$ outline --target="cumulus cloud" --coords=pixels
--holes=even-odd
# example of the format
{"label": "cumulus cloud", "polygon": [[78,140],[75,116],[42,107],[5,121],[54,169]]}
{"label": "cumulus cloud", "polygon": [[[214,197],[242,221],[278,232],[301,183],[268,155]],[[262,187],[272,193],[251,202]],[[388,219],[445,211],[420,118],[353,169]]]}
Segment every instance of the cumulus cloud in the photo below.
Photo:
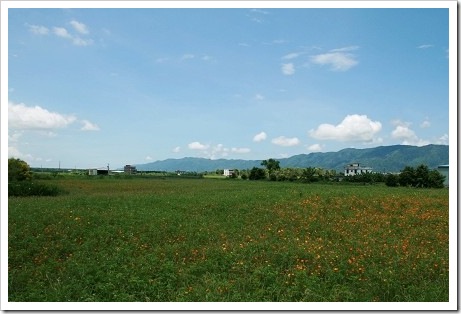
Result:
{"label": "cumulus cloud", "polygon": [[174,153],[179,153],[181,151],[181,147],[180,146],[178,146],[176,147],[172,150]]}
{"label": "cumulus cloud", "polygon": [[74,20],[73,19],[70,23],[77,32],[81,34],[88,34],[89,32],[88,27],[84,24]]}
{"label": "cumulus cloud", "polygon": [[291,138],[288,138],[284,136],[279,136],[281,137],[274,138],[272,141],[272,143],[276,145],[288,147],[291,146],[295,146],[300,144],[300,140],[299,139],[295,137]]}
{"label": "cumulus cloud", "polygon": [[260,142],[266,140],[267,136],[267,135],[264,131],[262,132],[261,132],[257,134],[253,137],[253,141],[256,142]]}
{"label": "cumulus cloud", "polygon": [[397,125],[395,129],[393,130],[391,134],[392,138],[399,140],[400,140],[403,145],[409,145],[422,146],[427,145],[430,143],[429,142],[419,138],[416,134],[412,129],[410,129],[408,125]]}
{"label": "cumulus cloud", "polygon": [[39,106],[29,107],[22,103],[16,104],[9,102],[8,105],[8,127],[15,129],[24,129],[47,130],[66,127],[75,121],[76,117],[72,115],[66,115],[49,111]]}
{"label": "cumulus cloud", "polygon": [[192,150],[205,150],[209,148],[209,145],[201,144],[200,142],[196,141],[197,142],[192,142],[188,144],[188,148]]}
{"label": "cumulus cloud", "polygon": [[372,121],[365,115],[360,115],[355,114],[351,115],[347,115],[340,124],[336,125],[328,124],[321,124],[315,129],[309,131],[309,135],[314,138],[322,140],[354,141],[357,142],[371,142],[376,141],[375,136],[381,130],[382,126],[379,121]]}
{"label": "cumulus cloud", "polygon": [[295,72],[294,64],[292,63],[285,63],[287,64],[282,64],[281,70],[284,75],[293,75]]}
{"label": "cumulus cloud", "polygon": [[329,66],[331,71],[346,71],[350,69],[358,64],[354,54],[350,53],[350,51],[353,51],[359,48],[356,46],[347,47],[336,49],[330,50],[329,52],[322,54],[314,55],[310,57],[311,62],[315,64],[321,65],[325,65]]}
{"label": "cumulus cloud", "polygon": [[83,120],[81,121],[83,125],[81,129],[83,131],[98,131],[101,129],[95,124],[94,124],[87,120]]}

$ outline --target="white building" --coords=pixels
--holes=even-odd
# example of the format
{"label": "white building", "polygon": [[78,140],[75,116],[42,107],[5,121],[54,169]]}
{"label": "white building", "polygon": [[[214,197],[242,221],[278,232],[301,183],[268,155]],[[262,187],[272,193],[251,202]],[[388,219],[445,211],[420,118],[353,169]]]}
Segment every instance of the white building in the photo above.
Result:
{"label": "white building", "polygon": [[233,175],[234,174],[234,170],[228,169],[224,169],[224,171],[223,175],[227,177],[229,177]]}
{"label": "white building", "polygon": [[362,166],[361,167],[359,163],[351,163],[353,164],[346,165],[344,169],[344,176],[351,176],[363,174],[368,173],[372,173],[372,168],[370,167],[366,167]]}

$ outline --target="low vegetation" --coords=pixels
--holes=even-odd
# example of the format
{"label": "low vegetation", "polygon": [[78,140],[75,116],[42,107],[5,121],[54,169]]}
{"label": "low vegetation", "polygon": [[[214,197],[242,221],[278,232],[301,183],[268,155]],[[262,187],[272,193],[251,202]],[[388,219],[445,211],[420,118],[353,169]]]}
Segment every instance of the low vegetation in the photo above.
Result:
{"label": "low vegetation", "polygon": [[129,179],[110,177],[94,180],[84,176],[63,179],[58,176],[52,181],[60,188],[70,193],[53,197],[9,197],[8,205],[8,301],[15,301],[249,301],[376,301],[390,302],[409,301],[448,301],[448,234],[448,189],[417,189],[404,187],[388,188],[384,184],[366,185],[302,184],[263,181],[168,178],[140,176]]}

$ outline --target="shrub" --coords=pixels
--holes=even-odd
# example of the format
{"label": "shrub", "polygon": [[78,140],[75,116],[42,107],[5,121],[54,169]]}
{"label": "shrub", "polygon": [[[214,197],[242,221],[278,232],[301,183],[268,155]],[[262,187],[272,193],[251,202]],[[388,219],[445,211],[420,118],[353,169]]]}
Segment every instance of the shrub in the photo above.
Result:
{"label": "shrub", "polygon": [[8,196],[15,196],[19,197],[30,196],[56,196],[65,192],[56,186],[47,185],[31,181],[14,181],[8,183]]}

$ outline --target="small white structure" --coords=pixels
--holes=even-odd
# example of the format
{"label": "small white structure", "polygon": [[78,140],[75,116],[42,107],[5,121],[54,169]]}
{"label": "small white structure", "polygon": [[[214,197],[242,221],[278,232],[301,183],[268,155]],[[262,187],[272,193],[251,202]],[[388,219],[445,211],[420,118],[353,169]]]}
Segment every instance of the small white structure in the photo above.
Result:
{"label": "small white structure", "polygon": [[372,168],[370,167],[366,167],[362,166],[361,167],[359,163],[351,163],[353,164],[346,165],[344,169],[344,176],[351,176],[363,174],[368,173],[372,173]]}
{"label": "small white structure", "polygon": [[229,177],[233,175],[234,174],[234,170],[228,169],[224,169],[224,171],[223,175],[227,177]]}

